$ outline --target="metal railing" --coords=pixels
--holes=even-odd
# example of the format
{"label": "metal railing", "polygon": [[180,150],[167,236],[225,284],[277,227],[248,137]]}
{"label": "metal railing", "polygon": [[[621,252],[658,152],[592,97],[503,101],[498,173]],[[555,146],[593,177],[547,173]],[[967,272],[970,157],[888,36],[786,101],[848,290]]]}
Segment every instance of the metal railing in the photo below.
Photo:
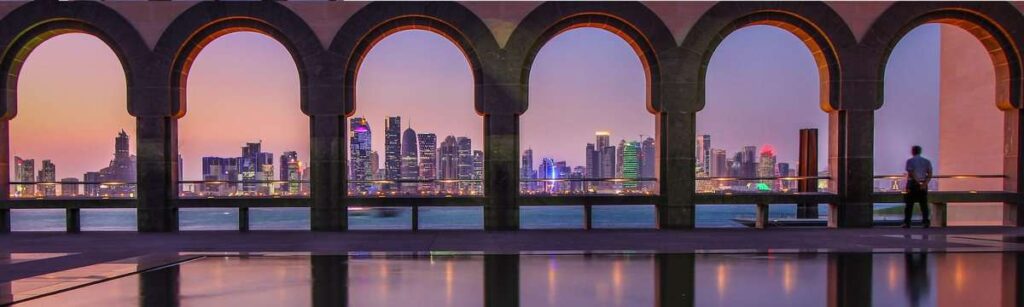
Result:
{"label": "metal railing", "polygon": [[658,195],[658,178],[564,178],[542,179],[530,179],[520,178],[520,196],[607,196],[611,195],[624,196],[649,196]]}
{"label": "metal railing", "polygon": [[178,181],[178,198],[268,198],[291,197],[309,197],[310,186],[308,181],[302,180],[196,180]]}
{"label": "metal railing", "polygon": [[478,197],[483,197],[483,179],[398,179],[396,180],[348,180],[347,194],[352,197]]}
{"label": "metal railing", "polygon": [[[784,194],[829,193],[834,190],[830,182],[832,178],[828,176],[773,176],[771,177],[696,177],[696,189],[697,193],[706,194],[720,194],[724,195],[758,193],[759,194]],[[814,188],[810,191],[800,191],[799,184],[808,181],[814,182]]]}
{"label": "metal railing", "polygon": [[137,184],[133,182],[105,181],[101,182],[43,182],[13,181],[9,183],[10,190],[9,199],[134,199],[137,194]]}

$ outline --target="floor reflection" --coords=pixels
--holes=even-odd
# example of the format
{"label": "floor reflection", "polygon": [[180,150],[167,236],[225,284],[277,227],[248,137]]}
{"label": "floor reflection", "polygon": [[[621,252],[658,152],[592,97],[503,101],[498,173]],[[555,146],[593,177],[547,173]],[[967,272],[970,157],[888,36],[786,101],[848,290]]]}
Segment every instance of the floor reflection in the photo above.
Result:
{"label": "floor reflection", "polygon": [[209,256],[177,265],[164,267],[24,302],[25,306],[487,306],[967,306],[1008,306],[1020,304],[1021,255],[1000,253],[862,254],[629,254],[541,255],[401,255],[346,256],[320,255]]}

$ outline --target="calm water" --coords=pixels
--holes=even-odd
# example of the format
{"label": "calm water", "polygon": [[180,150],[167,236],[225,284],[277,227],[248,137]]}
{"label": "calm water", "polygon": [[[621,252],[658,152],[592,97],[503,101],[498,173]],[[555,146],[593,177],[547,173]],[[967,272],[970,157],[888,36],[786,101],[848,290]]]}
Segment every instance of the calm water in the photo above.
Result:
{"label": "calm water", "polygon": [[349,306],[483,306],[486,299],[506,303],[517,301],[521,306],[826,306],[837,303],[853,306],[1011,306],[1022,303],[1020,288],[1024,255],[991,253],[935,254],[708,254],[503,255],[343,256],[291,256],[207,257],[177,265],[120,278],[26,302],[23,306],[116,306],[175,305],[167,302],[178,301],[181,306],[342,306],[346,301]]}
{"label": "calm water", "polygon": [[[482,207],[422,207],[420,213],[420,228],[425,229],[483,229]],[[521,207],[521,226],[526,229],[583,228],[583,206],[551,206],[547,207]],[[595,228],[653,228],[655,224],[655,209],[653,205],[643,206],[628,205],[618,206],[594,206],[593,215]],[[250,212],[250,227],[254,230],[309,230],[309,210],[305,208],[252,208]],[[238,209],[223,208],[195,209],[181,209],[179,217],[181,230],[237,230]],[[136,229],[136,213],[134,209],[82,209],[82,229],[86,231],[131,231]],[[12,230],[17,231],[65,231],[65,212],[59,209],[12,209]],[[754,218],[756,208],[752,205],[720,205],[716,206],[697,206],[697,227],[743,227],[730,219],[737,218]],[[411,210],[402,208],[397,216],[383,217],[374,214],[350,215],[349,220],[351,229],[411,229]],[[770,214],[771,218],[795,217],[796,205],[772,205]],[[827,211],[827,205],[819,205],[819,215],[824,216]]]}

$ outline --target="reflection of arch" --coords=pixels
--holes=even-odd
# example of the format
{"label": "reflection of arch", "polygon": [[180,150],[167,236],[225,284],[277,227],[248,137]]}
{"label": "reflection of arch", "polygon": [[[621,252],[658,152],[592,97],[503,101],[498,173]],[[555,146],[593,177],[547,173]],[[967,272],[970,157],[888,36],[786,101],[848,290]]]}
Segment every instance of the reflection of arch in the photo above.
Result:
{"label": "reflection of arch", "polygon": [[177,117],[183,116],[186,111],[185,91],[187,76],[191,64],[205,46],[217,38],[230,33],[242,31],[251,31],[269,36],[284,46],[292,56],[299,74],[300,88],[300,108],[308,115],[308,100],[312,69],[317,67],[322,53],[322,47],[314,34],[304,21],[288,9],[275,2],[202,2],[193,6],[176,18],[161,37],[155,48],[155,53],[162,58],[172,61],[168,72],[171,100],[171,113]]}
{"label": "reflection of arch", "polygon": [[705,102],[705,79],[708,65],[715,50],[724,38],[734,31],[744,27],[756,25],[769,25],[788,31],[805,43],[815,60],[818,67],[820,84],[820,108],[826,112],[836,110],[841,107],[839,84],[841,79],[840,48],[844,46],[852,46],[854,41],[852,34],[839,16],[826,5],[822,3],[743,3],[723,2],[716,5],[706,12],[690,31],[683,43],[700,55],[693,57],[687,57],[682,68],[687,80],[697,80],[696,95],[696,110],[702,109]]}
{"label": "reflection of arch", "polygon": [[522,61],[519,67],[514,67],[520,74],[522,100],[525,104],[520,107],[520,112],[525,112],[528,107],[529,76],[533,62],[538,52],[554,37],[566,31],[578,28],[589,27],[605,30],[620,37],[633,48],[645,69],[647,80],[647,99],[646,104],[648,111],[654,113],[661,110],[661,94],[662,70],[658,53],[674,49],[675,43],[670,33],[659,17],[642,4],[636,3],[626,3],[548,2],[539,6],[523,19],[510,37],[506,50],[517,53],[515,59]]}
{"label": "reflection of arch", "polygon": [[0,97],[0,119],[12,119],[17,114],[17,88],[18,74],[25,60],[36,47],[48,39],[58,35],[69,33],[82,33],[94,36],[105,42],[118,58],[124,71],[129,100],[126,109],[130,112],[134,111],[131,95],[135,72],[145,65],[145,61],[149,59],[149,52],[141,38],[132,25],[120,15],[102,4],[94,2],[75,2],[38,1],[25,4],[8,14],[0,23],[0,29],[5,29],[0,35],[0,45],[4,46],[0,61],[0,81],[5,87],[4,93]]}
{"label": "reflection of arch", "polygon": [[983,4],[961,3],[897,3],[885,11],[875,22],[864,37],[864,48],[879,57],[875,63],[879,91],[874,105],[876,109],[882,105],[883,82],[885,67],[892,50],[903,36],[916,27],[926,23],[940,23],[956,26],[970,33],[979,40],[989,53],[996,72],[996,106],[1003,110],[1020,108],[1022,71],[1019,47],[1023,38],[1012,36],[1006,29],[1024,29],[1024,19],[1015,8],[1008,4],[990,2]]}
{"label": "reflection of arch", "polygon": [[430,3],[426,2],[374,2],[361,9],[342,26],[329,47],[330,53],[342,55],[344,71],[332,74],[334,78],[341,77],[344,88],[345,115],[353,115],[356,107],[355,96],[356,80],[361,62],[376,44],[391,34],[406,30],[424,30],[438,34],[452,42],[465,55],[473,75],[476,88],[474,92],[474,103],[477,113],[483,113],[483,92],[479,89],[484,83],[483,62],[481,58],[485,56],[496,56],[498,48],[497,44],[486,25],[470,11],[460,4],[453,2]]}

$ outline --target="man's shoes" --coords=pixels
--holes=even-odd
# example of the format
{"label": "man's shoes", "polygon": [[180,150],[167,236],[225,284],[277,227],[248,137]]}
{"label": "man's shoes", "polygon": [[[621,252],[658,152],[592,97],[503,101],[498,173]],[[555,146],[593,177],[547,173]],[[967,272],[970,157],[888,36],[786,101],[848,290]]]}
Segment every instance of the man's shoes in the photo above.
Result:
{"label": "man's shoes", "polygon": [[904,223],[899,227],[904,228],[910,228],[910,224],[908,223]]}
{"label": "man's shoes", "polygon": [[930,226],[930,221],[923,221],[923,228],[929,228]]}

